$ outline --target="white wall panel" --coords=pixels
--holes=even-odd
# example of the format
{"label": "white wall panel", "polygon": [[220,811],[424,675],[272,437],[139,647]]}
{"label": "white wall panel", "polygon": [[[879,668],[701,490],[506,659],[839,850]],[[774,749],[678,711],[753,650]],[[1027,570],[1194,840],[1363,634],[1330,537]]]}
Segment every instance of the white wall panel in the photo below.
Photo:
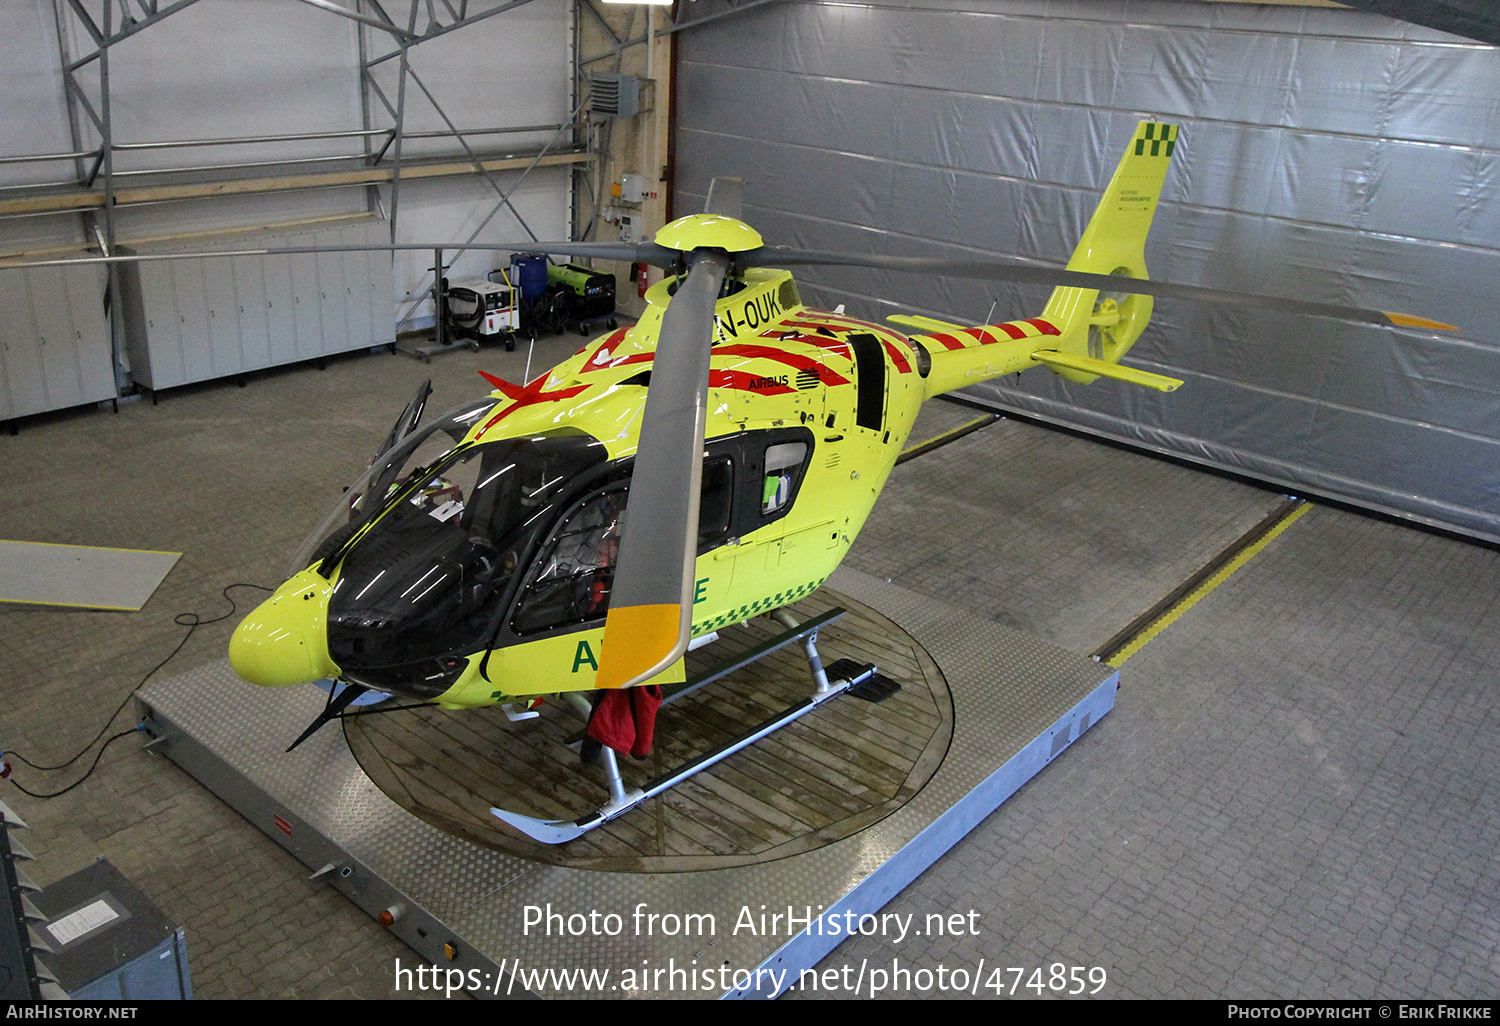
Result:
{"label": "white wall panel", "polygon": [[174,296],[179,317],[179,330],[184,378],[187,382],[206,380],[216,377],[208,331],[209,318],[205,294],[206,281],[202,261],[196,260],[173,261]]}
{"label": "white wall panel", "polygon": [[291,363],[301,358],[297,332],[297,305],[292,274],[292,261],[288,259],[269,260],[259,258],[260,268],[264,285],[268,332],[272,364]]}
{"label": "white wall panel", "polygon": [[[111,110],[115,143],[236,137],[361,129],[358,24],[293,0],[204,0],[160,20],[110,48]],[[286,260],[190,261],[142,269],[141,332],[150,330],[150,352],[132,360],[141,383],[156,389],[392,340],[395,316],[413,306],[403,301],[410,292],[422,308],[406,328],[430,325],[430,253],[330,255]],[[411,48],[411,67],[460,129],[559,123],[571,113],[571,6],[569,0],[538,0]],[[0,156],[71,150],[52,0],[10,0],[0,33]],[[129,240],[365,211],[370,191],[362,187],[215,197],[132,206],[115,210],[116,234]],[[487,182],[474,178],[407,180],[400,191],[400,240],[452,242],[468,239],[499,198]],[[242,162],[360,154],[364,145],[356,138],[118,152],[115,160],[118,190],[144,182],[128,173]],[[63,369],[25,365],[43,355],[35,338],[23,345],[14,325],[63,312],[8,305],[13,297],[0,290],[0,321],[10,324],[6,343],[20,348],[4,366],[6,396],[39,388],[9,409],[53,409],[48,383]],[[566,169],[542,169],[529,176],[510,200],[534,232],[545,238],[567,238],[572,178]],[[79,243],[88,217],[75,213],[0,219],[0,251]],[[72,162],[0,166],[0,186],[70,178]],[[446,122],[414,82],[407,83],[407,130],[445,129]],[[554,137],[552,132],[475,136],[470,144],[486,153],[534,148]],[[529,237],[509,210],[499,211],[483,229],[480,240],[518,242]],[[404,159],[456,155],[464,151],[456,141],[407,140]],[[481,277],[509,254],[467,253],[449,276]],[[329,241],[387,242],[385,224],[325,233]],[[70,53],[94,50],[75,17],[64,15]],[[386,61],[377,72],[393,100],[399,61]],[[392,47],[388,36],[367,31],[368,55],[378,56]],[[98,72],[88,67],[79,76],[85,91],[98,106]],[[69,397],[88,392],[73,372],[74,385],[51,384],[51,391]],[[391,123],[377,99],[371,100],[375,128]],[[494,178],[508,192],[522,176],[507,171]],[[83,147],[98,143],[94,130],[85,122]],[[392,189],[379,190],[389,212]]]}
{"label": "white wall panel", "polygon": [[[570,12],[567,0],[535,0],[523,6],[482,23],[421,44],[410,50],[410,65],[453,123],[461,129],[562,123],[570,112]],[[415,84],[408,83],[405,127],[412,132],[445,130],[446,123]],[[547,142],[552,133],[476,136],[469,143],[477,150],[535,148]],[[404,143],[406,156],[463,153],[456,141],[412,139]],[[377,66],[376,76],[387,96],[395,102],[399,60],[392,59]],[[372,34],[371,59],[391,50],[389,41],[376,41]]]}
{"label": "white wall panel", "polygon": [[26,274],[18,271],[0,272],[0,309],[6,310],[6,316],[0,318],[0,359],[4,363],[7,390],[0,398],[0,417],[8,418],[47,408],[40,353]]}
{"label": "white wall panel", "polygon": [[320,305],[321,338],[324,352],[339,352],[348,348],[350,343],[347,308],[348,292],[345,279],[343,254],[335,252],[318,253],[316,259]]}
{"label": "white wall panel", "polygon": [[[287,258],[290,274],[298,359],[306,360],[323,355],[321,315],[321,298],[317,275],[317,257],[313,254],[297,254]],[[267,265],[280,262],[271,259]]]}
{"label": "white wall panel", "polygon": [[214,377],[241,372],[244,363],[241,350],[238,304],[233,265],[229,259],[203,260],[204,284],[204,297],[208,310],[208,332]]}
{"label": "white wall panel", "polygon": [[[301,133],[360,128],[356,23],[305,5],[278,0],[203,0],[122,41],[109,51],[114,136],[118,144],[267,134]],[[134,151],[117,155],[116,170],[242,161],[255,150],[240,146]],[[349,139],[277,143],[271,154],[279,159],[350,152]],[[82,38],[73,40],[74,53],[86,52],[90,44]]]}
{"label": "white wall panel", "polygon": [[243,368],[247,370],[263,368],[273,363],[270,338],[271,322],[267,305],[267,298],[263,275],[263,260],[259,257],[234,257],[229,261],[232,269],[238,306],[240,348]]}
{"label": "white wall panel", "polygon": [[[3,85],[3,101],[0,105],[0,155],[23,155],[68,152],[73,149],[66,116],[53,12],[51,0],[7,0],[0,18],[0,81]],[[0,186],[67,180],[73,176],[73,162],[0,165]]]}
{"label": "white wall panel", "polygon": [[[284,255],[188,256],[175,260],[144,260],[125,284],[127,332],[132,372],[137,382],[155,390],[392,342],[394,338],[388,254],[363,252],[323,252]],[[381,243],[389,235],[386,223],[372,220],[363,224],[292,234],[216,241],[209,250],[231,251],[251,246],[273,249]]]}

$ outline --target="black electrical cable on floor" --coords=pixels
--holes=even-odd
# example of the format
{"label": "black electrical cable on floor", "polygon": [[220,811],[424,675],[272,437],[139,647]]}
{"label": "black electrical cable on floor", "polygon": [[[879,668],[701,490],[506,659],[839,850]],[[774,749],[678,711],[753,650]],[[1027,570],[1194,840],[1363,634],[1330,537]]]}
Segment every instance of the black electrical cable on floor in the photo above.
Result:
{"label": "black electrical cable on floor", "polygon": [[[137,690],[181,651],[198,627],[210,625],[232,617],[237,611],[237,605],[228,593],[234,588],[245,587],[271,592],[276,589],[244,582],[237,582],[222,589],[221,594],[230,605],[230,610],[223,615],[206,620],[194,612],[179,613],[172,619],[175,624],[189,629],[171,653],[145,674],[127,694],[91,741],[67,761],[54,765],[35,764],[17,751],[0,752],[0,757],[9,755],[35,770],[49,772],[66,768],[85,756],[104,735]],[[42,794],[30,791],[15,780],[10,781],[25,794],[38,798],[52,798],[66,793],[86,781],[97,767],[104,752],[114,741],[143,729],[138,726],[111,736],[100,749],[88,771],[77,781],[60,791]]]}
{"label": "black electrical cable on floor", "polygon": [[138,726],[111,736],[100,749],[89,769],[81,778],[62,790],[48,793],[40,793],[31,791],[17,781],[11,781],[18,789],[28,796],[41,799],[53,798],[65,794],[84,783],[92,774],[107,749],[114,741],[140,731],[142,727]]}

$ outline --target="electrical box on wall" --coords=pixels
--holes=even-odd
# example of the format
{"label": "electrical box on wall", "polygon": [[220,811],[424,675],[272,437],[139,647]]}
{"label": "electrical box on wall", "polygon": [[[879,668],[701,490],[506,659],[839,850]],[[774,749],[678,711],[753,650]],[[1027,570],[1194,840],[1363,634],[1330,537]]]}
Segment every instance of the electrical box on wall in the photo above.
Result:
{"label": "electrical box on wall", "polygon": [[642,203],[646,197],[648,188],[645,176],[638,172],[625,172],[621,178],[621,189],[620,198],[626,202],[635,203]]}
{"label": "electrical box on wall", "polygon": [[637,215],[621,212],[619,216],[619,238],[620,242],[633,243],[640,241],[638,237],[638,219]]}

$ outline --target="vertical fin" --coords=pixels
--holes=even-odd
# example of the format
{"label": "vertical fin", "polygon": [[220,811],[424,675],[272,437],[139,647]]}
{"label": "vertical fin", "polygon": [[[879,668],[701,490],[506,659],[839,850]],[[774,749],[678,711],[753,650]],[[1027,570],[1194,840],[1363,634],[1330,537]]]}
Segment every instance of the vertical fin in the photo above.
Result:
{"label": "vertical fin", "polygon": [[[1123,156],[1067,266],[1067,270],[1147,278],[1144,249],[1172,154],[1178,144],[1179,126],[1145,121],[1138,123],[1134,139]],[[1115,364],[1123,356],[1148,324],[1154,303],[1149,296],[1112,294],[1089,289],[1057,288],[1041,316],[1061,330],[1057,350]],[[1055,366],[1051,369],[1071,380],[1087,383],[1096,379],[1092,374]]]}

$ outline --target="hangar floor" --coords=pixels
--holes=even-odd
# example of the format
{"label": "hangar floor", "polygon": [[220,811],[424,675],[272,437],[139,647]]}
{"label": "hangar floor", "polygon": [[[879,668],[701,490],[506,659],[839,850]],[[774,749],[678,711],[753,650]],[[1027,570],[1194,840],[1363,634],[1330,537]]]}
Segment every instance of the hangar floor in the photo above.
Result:
{"label": "hangar floor", "polygon": [[[1109,974],[1101,996],[1199,997],[1494,996],[1500,985],[1500,552],[1320,504],[1126,663],[1115,711],[888,906],[896,914],[977,913],[975,936],[860,937],[841,946],[824,965],[964,969],[1012,987],[1011,967],[1098,966]],[[68,758],[184,635],[173,614],[222,615],[225,584],[274,584],[285,558],[363,464],[417,384],[431,375],[437,411],[480,392],[477,368],[520,378],[525,353],[445,354],[430,363],[366,355],[303,368],[168,393],[161,402],[45,417],[0,440],[0,471],[7,483],[0,538],[183,551],[185,556],[139,614],[14,607],[0,611],[0,745],[42,763]],[[1274,492],[1021,422],[1006,419],[899,467],[848,563],[1085,653],[1093,649],[1255,524],[1282,500]],[[42,802],[4,786],[4,796],[30,824],[31,875],[45,885],[105,854],[185,929],[199,997],[392,997],[394,961],[412,953],[169,762],[143,753],[133,736],[114,743],[90,780],[64,796]],[[237,616],[196,629],[164,674],[220,659]],[[917,441],[974,417],[974,410],[934,402],[913,435]],[[18,768],[15,778],[33,790],[57,790],[76,778]],[[577,337],[539,343],[538,366],[566,356]],[[261,593],[231,591],[242,613]]]}

